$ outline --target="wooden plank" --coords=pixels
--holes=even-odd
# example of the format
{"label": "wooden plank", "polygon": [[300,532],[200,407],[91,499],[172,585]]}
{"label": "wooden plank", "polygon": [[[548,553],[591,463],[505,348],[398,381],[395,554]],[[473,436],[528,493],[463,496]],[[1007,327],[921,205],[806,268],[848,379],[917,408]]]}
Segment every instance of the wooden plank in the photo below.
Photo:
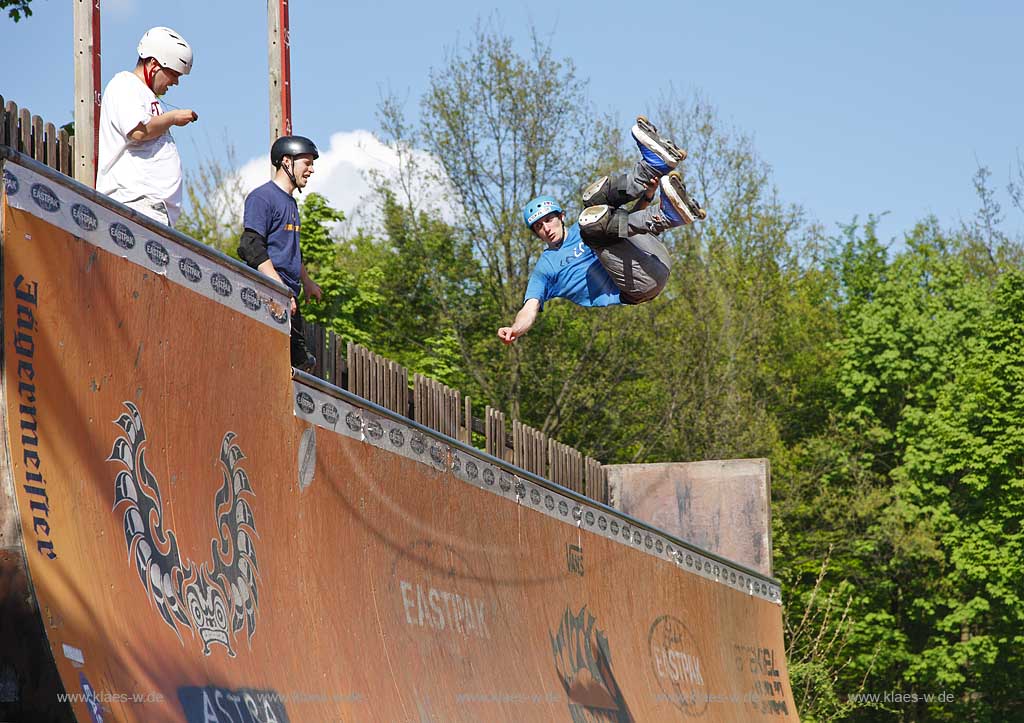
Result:
{"label": "wooden plank", "polygon": [[41,163],[45,163],[45,143],[42,118],[36,114],[31,117],[31,157]]}
{"label": "wooden plank", "polygon": [[31,155],[31,115],[28,109],[23,108],[19,111],[18,122],[18,150],[28,155]]}
{"label": "wooden plank", "polygon": [[47,122],[44,128],[44,163],[55,170],[59,170],[56,152],[57,143],[56,136],[56,130],[54,124]]}
{"label": "wooden plank", "polygon": [[357,365],[355,359],[355,344],[349,340],[346,347],[348,372],[347,387],[348,391],[355,393],[358,375]]}
{"label": "wooden plank", "polygon": [[75,153],[75,138],[64,130],[61,130],[61,137],[64,141],[64,149],[61,153],[61,157],[63,166],[63,171],[66,175],[73,176]]}
{"label": "wooden plank", "polygon": [[19,110],[17,104],[13,101],[8,101],[6,105],[5,116],[5,130],[6,144],[16,150],[21,150],[18,146],[18,133],[17,131],[19,119]]}

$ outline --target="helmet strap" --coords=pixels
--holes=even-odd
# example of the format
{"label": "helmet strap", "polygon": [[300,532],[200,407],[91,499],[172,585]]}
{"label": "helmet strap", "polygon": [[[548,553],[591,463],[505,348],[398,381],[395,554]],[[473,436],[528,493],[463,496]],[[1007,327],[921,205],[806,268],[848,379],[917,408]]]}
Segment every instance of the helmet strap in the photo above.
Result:
{"label": "helmet strap", "polygon": [[150,60],[154,60],[151,58],[147,58],[143,65],[144,82],[152,92],[153,88],[152,80],[155,75],[155,71],[150,71]]}
{"label": "helmet strap", "polygon": [[[302,194],[302,188],[298,185],[295,177],[290,167],[284,164],[284,159],[282,159],[282,167],[295,188],[298,189],[299,193]],[[290,156],[286,156],[291,159],[294,164],[294,157]]]}

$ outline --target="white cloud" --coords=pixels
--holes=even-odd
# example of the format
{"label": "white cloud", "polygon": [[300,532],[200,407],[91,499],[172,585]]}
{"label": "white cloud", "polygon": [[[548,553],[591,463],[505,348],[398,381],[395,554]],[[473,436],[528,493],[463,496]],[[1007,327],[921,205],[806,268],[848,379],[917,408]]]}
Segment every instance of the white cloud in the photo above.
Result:
{"label": "white cloud", "polygon": [[[371,173],[378,173],[391,182],[399,177],[400,158],[396,150],[383,143],[369,131],[356,130],[333,133],[326,147],[319,145],[320,155],[314,166],[314,173],[305,189],[306,193],[315,192],[324,195],[334,207],[343,211],[347,220],[344,226],[348,229],[362,227],[372,229],[376,226],[377,205],[371,194]],[[450,201],[445,201],[448,183],[426,180],[430,178],[443,178],[440,166],[434,158],[425,152],[413,149],[408,155],[418,166],[421,172],[413,186],[414,204],[419,208],[435,210],[449,223],[454,223],[457,214]],[[243,194],[268,181],[272,170],[268,154],[248,161],[237,172]],[[238,218],[242,210],[238,199]]]}
{"label": "white cloud", "polygon": [[135,0],[104,0],[102,9],[104,13],[110,13],[121,18],[126,18],[134,15],[136,8],[136,4]]}

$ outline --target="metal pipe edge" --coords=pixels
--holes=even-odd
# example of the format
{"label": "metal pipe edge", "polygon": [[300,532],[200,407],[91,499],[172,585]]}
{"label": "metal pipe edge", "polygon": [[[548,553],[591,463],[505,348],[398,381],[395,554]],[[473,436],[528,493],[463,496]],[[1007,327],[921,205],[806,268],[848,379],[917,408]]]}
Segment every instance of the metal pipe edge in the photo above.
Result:
{"label": "metal pipe edge", "polygon": [[291,379],[325,394],[407,426],[454,449],[459,450],[545,489],[568,498],[580,504],[584,504],[623,521],[634,528],[660,536],[679,548],[704,557],[772,586],[780,591],[778,597],[772,601],[781,604],[781,584],[774,578],[686,541],[607,505],[537,475],[415,421],[305,372],[292,368]]}

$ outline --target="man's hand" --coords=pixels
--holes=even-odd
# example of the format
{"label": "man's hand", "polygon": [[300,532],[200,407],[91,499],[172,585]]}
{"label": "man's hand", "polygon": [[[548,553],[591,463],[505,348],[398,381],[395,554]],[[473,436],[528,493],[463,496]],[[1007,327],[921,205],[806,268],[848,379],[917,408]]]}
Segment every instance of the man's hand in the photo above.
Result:
{"label": "man's hand", "polygon": [[319,301],[322,300],[323,293],[320,286],[308,276],[304,276],[302,280],[303,286],[303,290],[307,298],[313,298]]}
{"label": "man's hand", "polygon": [[533,325],[535,321],[540,308],[540,300],[532,298],[526,301],[524,305],[517,314],[512,326],[499,328],[497,335],[506,345],[512,344],[520,337],[528,332]]}
{"label": "man's hand", "polygon": [[184,126],[190,123],[198,120],[198,116],[192,109],[176,109],[168,112],[172,125],[179,126]]}
{"label": "man's hand", "polygon": [[294,316],[297,311],[297,301],[295,297],[291,295],[290,300],[290,314]]}

